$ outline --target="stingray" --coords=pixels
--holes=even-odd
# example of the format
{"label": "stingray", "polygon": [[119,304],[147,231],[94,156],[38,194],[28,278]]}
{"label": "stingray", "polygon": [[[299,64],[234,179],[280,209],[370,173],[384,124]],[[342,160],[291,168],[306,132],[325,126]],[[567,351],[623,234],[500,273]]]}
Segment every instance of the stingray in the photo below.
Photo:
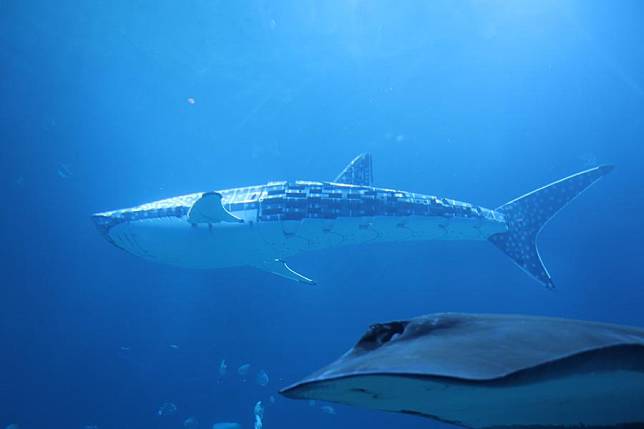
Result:
{"label": "stingray", "polygon": [[597,428],[620,427],[644,428],[644,330],[631,327],[562,319],[513,315],[474,315],[445,313],[429,315],[407,320],[372,325],[355,346],[333,363],[280,392],[288,398],[321,400],[373,409],[417,415],[469,428]]}

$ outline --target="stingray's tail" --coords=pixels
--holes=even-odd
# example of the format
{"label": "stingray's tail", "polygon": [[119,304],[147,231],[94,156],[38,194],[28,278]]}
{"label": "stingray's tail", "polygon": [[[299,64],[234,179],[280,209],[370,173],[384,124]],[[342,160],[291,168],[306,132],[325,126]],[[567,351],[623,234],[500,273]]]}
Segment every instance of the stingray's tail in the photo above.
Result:
{"label": "stingray's tail", "polygon": [[489,240],[515,262],[522,269],[549,288],[553,289],[554,285],[548,272],[542,262],[536,246],[536,238],[545,223],[565,205],[599,179],[612,170],[613,166],[599,166],[570,176],[552,183],[513,200],[495,209],[504,215],[508,230],[509,231],[492,235]]}

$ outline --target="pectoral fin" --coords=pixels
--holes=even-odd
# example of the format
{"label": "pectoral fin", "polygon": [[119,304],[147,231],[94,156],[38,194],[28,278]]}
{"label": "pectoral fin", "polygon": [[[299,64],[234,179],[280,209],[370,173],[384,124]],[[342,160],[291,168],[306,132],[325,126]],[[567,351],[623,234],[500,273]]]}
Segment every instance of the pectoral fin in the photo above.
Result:
{"label": "pectoral fin", "polygon": [[203,194],[201,198],[196,201],[192,206],[188,214],[188,221],[193,224],[205,223],[234,222],[243,222],[243,220],[233,215],[224,208],[222,204],[222,195],[216,192],[208,192]]}
{"label": "pectoral fin", "polygon": [[286,262],[280,259],[271,259],[273,260],[266,261],[261,265],[257,265],[257,269],[258,268],[262,270],[267,271],[285,278],[297,281],[304,284],[311,285],[317,284],[311,279],[300,274],[289,267]]}

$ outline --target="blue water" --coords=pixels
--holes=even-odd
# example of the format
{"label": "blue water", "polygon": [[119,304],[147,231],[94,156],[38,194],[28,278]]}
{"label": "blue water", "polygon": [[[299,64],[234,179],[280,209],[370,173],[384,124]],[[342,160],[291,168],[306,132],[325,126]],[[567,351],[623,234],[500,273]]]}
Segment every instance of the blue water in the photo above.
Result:
{"label": "blue water", "polygon": [[[0,184],[3,195],[0,298],[0,428],[15,422],[22,428],[182,428],[184,420],[193,415],[204,429],[219,421],[236,421],[250,429],[257,400],[266,404],[264,428],[410,428],[447,427],[424,419],[337,406],[335,416],[307,403],[282,398],[275,392],[332,360],[351,347],[370,323],[441,311],[504,312],[562,316],[644,326],[644,265],[642,259],[644,196],[644,49],[644,5],[637,1],[462,1],[411,2],[343,0],[317,1],[59,1],[0,1]],[[540,251],[558,287],[553,293],[545,290],[487,242],[437,242],[349,248],[298,256],[288,262],[320,284],[308,288],[252,269],[193,271],[150,263],[114,248],[99,235],[88,217],[93,212],[129,206],[179,194],[290,179],[330,180],[358,153],[372,152],[376,185],[447,196],[492,208],[546,183],[602,162],[618,167],[557,215],[539,236]],[[156,412],[165,401],[177,404],[175,416],[159,416]],[[253,378],[260,368],[269,373],[269,385],[261,388]],[[238,365],[251,363],[250,377],[244,382],[236,373]],[[224,358],[230,367],[227,376],[220,380],[217,367]]]}

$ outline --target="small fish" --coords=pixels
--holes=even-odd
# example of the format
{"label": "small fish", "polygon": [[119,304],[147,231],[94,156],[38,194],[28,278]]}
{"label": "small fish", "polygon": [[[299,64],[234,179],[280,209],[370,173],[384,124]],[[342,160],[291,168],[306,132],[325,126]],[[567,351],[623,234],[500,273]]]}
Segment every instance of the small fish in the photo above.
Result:
{"label": "small fish", "polygon": [[184,420],[183,425],[185,429],[194,429],[198,428],[199,424],[198,420],[194,417],[188,417],[188,418]]}
{"label": "small fish", "polygon": [[59,162],[57,169],[57,175],[62,179],[67,179],[71,177],[72,173],[68,164],[60,163]]}
{"label": "small fish", "polygon": [[175,344],[171,344],[170,343],[169,348],[176,350],[180,349],[179,348],[179,346]]}
{"label": "small fish", "polygon": [[247,363],[240,366],[237,371],[238,373],[241,377],[245,377],[248,375],[250,368],[251,365]]}
{"label": "small fish", "polygon": [[269,401],[271,404],[275,404],[276,400],[275,396],[271,395],[269,397]]}
{"label": "small fish", "polygon": [[132,349],[128,346],[120,346],[120,350],[126,352],[131,350]]}
{"label": "small fish", "polygon": [[175,404],[171,402],[164,402],[158,410],[157,413],[160,416],[172,416],[176,414],[177,410],[177,408]]}
{"label": "small fish", "polygon": [[228,366],[227,365],[225,359],[222,359],[220,363],[218,371],[220,377],[224,377],[226,375]]}
{"label": "small fish", "polygon": [[265,370],[261,369],[257,372],[256,379],[257,384],[263,387],[265,387],[269,382],[269,377]]}
{"label": "small fish", "polygon": [[322,411],[327,414],[333,415],[337,414],[336,413],[335,409],[332,406],[326,405],[320,407],[321,411]]}
{"label": "small fish", "polygon": [[193,97],[188,97],[187,100],[186,100],[188,104],[193,105],[196,103],[196,99]]}
{"label": "small fish", "polygon": [[254,409],[255,421],[254,429],[262,429],[263,423],[264,412],[264,408],[262,402],[258,401],[255,405]]}

